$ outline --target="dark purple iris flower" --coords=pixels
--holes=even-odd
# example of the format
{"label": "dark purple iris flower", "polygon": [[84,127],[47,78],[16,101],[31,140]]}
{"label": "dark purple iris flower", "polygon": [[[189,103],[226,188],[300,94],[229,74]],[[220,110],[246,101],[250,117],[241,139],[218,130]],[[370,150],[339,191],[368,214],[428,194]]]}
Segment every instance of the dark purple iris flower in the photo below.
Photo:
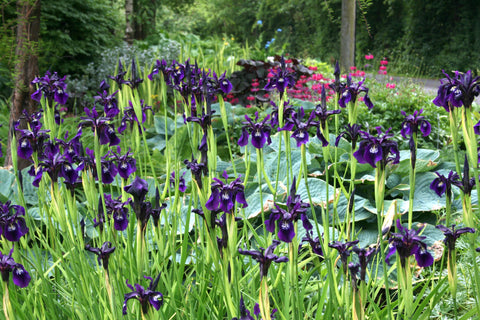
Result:
{"label": "dark purple iris flower", "polygon": [[235,317],[231,319],[234,320],[255,320],[251,315],[249,310],[246,307],[243,299],[243,295],[241,295],[239,308],[240,310],[240,318]]}
{"label": "dark purple iris flower", "polygon": [[98,135],[99,141],[101,145],[109,144],[109,146],[114,146],[120,144],[120,139],[116,135],[116,133],[114,125],[110,123],[111,119],[110,117],[100,117],[96,109],[94,105],[91,110],[85,107],[84,110],[87,115],[86,117],[80,117],[81,121],[78,128],[91,127],[94,132]]}
{"label": "dark purple iris flower", "polygon": [[400,258],[402,267],[405,268],[406,264],[406,259],[412,255],[415,255],[415,258],[419,267],[427,267],[432,265],[434,261],[433,257],[427,250],[427,245],[422,241],[427,237],[423,236],[419,236],[421,230],[410,229],[403,227],[399,219],[397,219],[397,225],[398,233],[393,233],[389,241],[390,243],[389,250],[386,256],[386,262],[389,263],[389,258],[397,252]]}
{"label": "dark purple iris flower", "polygon": [[108,154],[101,158],[101,169],[102,183],[107,184],[111,184],[115,179],[116,174],[117,176],[118,170],[115,164],[112,160],[108,160],[104,159],[108,156]]}
{"label": "dark purple iris flower", "polygon": [[186,119],[187,122],[192,122],[196,123],[200,125],[203,131],[203,136],[200,145],[198,149],[208,151],[207,140],[208,129],[211,125],[211,120],[215,111],[215,110],[211,111],[209,112],[211,113],[206,113],[202,112],[202,116],[201,117],[191,116],[187,118]]}
{"label": "dark purple iris flower", "polygon": [[364,98],[364,102],[366,106],[367,106],[369,110],[373,108],[373,104],[368,94],[369,89],[362,85],[364,84],[365,78],[361,81],[357,82],[358,83],[352,82],[351,75],[348,75],[346,85],[341,89],[341,93],[340,97],[339,102],[340,107],[345,108],[349,102],[355,103],[357,98],[360,93],[365,93]]}
{"label": "dark purple iris flower", "polygon": [[423,112],[423,108],[419,112],[415,111],[413,115],[408,115],[403,111],[400,112],[406,117],[402,123],[401,135],[405,138],[409,137],[409,146],[411,155],[410,160],[411,166],[414,171],[416,164],[416,138],[419,127],[420,127],[420,131],[424,137],[428,136],[431,131],[431,124],[424,118],[426,117],[419,115]]}
{"label": "dark purple iris flower", "polygon": [[38,187],[44,172],[47,172],[53,183],[57,182],[59,177],[62,172],[61,168],[65,166],[66,160],[64,156],[60,152],[57,144],[49,143],[49,141],[45,144],[52,146],[49,148],[45,148],[45,152],[40,155],[39,159],[40,161],[37,168],[35,173],[35,168],[32,166],[29,172],[30,175],[35,176],[34,180],[32,184],[36,187]]}
{"label": "dark purple iris flower", "polygon": [[205,164],[201,162],[199,163],[198,164],[197,159],[194,159],[192,155],[192,161],[187,160],[184,160],[184,164],[186,165],[187,169],[191,170],[192,174],[200,189],[202,189],[203,185],[202,184],[202,173],[204,173],[205,175],[206,168]]}
{"label": "dark purple iris flower", "polygon": [[452,225],[451,228],[441,225],[437,225],[436,228],[441,230],[444,233],[445,237],[444,242],[449,252],[453,252],[455,249],[456,242],[457,240],[462,234],[467,233],[475,233],[475,229],[467,227],[456,229],[455,230],[455,225]]}
{"label": "dark purple iris flower", "polygon": [[120,90],[121,90],[122,86],[125,82],[124,78],[127,72],[125,70],[124,72],[123,66],[120,59],[119,60],[117,72],[117,75],[113,76],[107,76],[111,79],[115,81],[118,85]]}
{"label": "dark purple iris flower", "polygon": [[[214,211],[219,209],[226,213],[232,213],[235,206],[235,202],[242,204],[242,208],[248,207],[248,205],[245,199],[244,186],[239,177],[228,184],[224,183],[220,180],[216,178],[213,178],[214,182],[212,182],[211,187],[211,194],[205,205],[208,210]],[[223,175],[222,175],[226,182],[228,181],[228,175],[226,171],[224,171]]]}
{"label": "dark purple iris flower", "polygon": [[264,248],[260,247],[260,251],[250,250],[246,250],[238,249],[239,253],[245,255],[249,255],[259,263],[260,269],[260,276],[261,280],[264,276],[267,276],[268,270],[272,262],[280,263],[289,261],[287,257],[279,257],[273,253],[275,249],[280,243],[280,241],[274,239],[269,247],[265,250]]}
{"label": "dark purple iris flower", "polygon": [[[234,320],[254,320],[256,319],[252,316],[251,316],[250,312],[246,307],[243,298],[243,296],[241,296],[239,309],[240,307],[240,318],[235,317],[231,319]],[[254,314],[257,320],[260,320],[260,310],[259,305],[257,302],[254,307]],[[272,319],[276,319],[275,314],[277,311],[277,309],[273,309],[270,315],[271,320]]]}
{"label": "dark purple iris flower", "polygon": [[[222,238],[217,237],[217,245],[221,256],[223,259],[223,249],[228,247],[228,228],[226,219],[226,215],[224,212],[220,217],[219,219],[215,218],[215,220],[214,225],[220,228],[222,234]],[[218,212],[211,214],[216,217]]]}
{"label": "dark purple iris flower", "polygon": [[[225,71],[218,80],[218,87],[221,92],[226,95],[227,94],[233,89],[233,85],[232,84],[226,77],[226,71]],[[214,79],[216,79],[216,75],[214,72]]]}
{"label": "dark purple iris flower", "polygon": [[156,188],[155,198],[154,202],[154,206],[151,211],[151,214],[150,214],[153,219],[153,223],[155,227],[158,227],[161,211],[167,207],[167,205],[166,203],[162,203],[160,206],[160,196],[158,188]]}
{"label": "dark purple iris flower", "polygon": [[346,241],[348,242],[335,241],[331,243],[329,243],[329,247],[336,249],[339,253],[343,268],[344,273],[348,273],[348,258],[353,249],[352,247],[354,247],[359,241],[360,240],[357,240],[353,241]]}
{"label": "dark purple iris flower", "polygon": [[475,183],[474,176],[470,178],[469,171],[469,165],[467,155],[465,155],[465,158],[463,170],[463,176],[461,182],[462,183],[458,185],[465,195],[471,195],[471,190],[472,192],[474,185],[475,187]]}
{"label": "dark purple iris flower", "polygon": [[469,108],[476,96],[480,95],[480,77],[473,77],[471,70],[467,71],[466,73],[462,73],[456,70],[453,78],[448,75],[443,69],[442,71],[446,77],[440,80],[440,85],[437,93],[437,97],[432,101],[436,106],[444,107],[447,112],[450,112],[451,108],[464,106]]}
{"label": "dark purple iris flower", "polygon": [[155,280],[148,276],[144,276],[144,278],[150,280],[150,284],[146,290],[144,287],[138,284],[135,284],[135,288],[126,281],[126,285],[133,291],[124,295],[124,301],[122,311],[123,315],[127,315],[127,304],[128,300],[132,299],[136,299],[140,302],[143,314],[147,314],[150,305],[158,311],[163,304],[163,294],[157,291],[154,291],[157,286],[160,279],[160,273]]}
{"label": "dark purple iris flower", "polygon": [[130,185],[125,186],[124,189],[127,193],[131,194],[134,198],[134,202],[143,202],[147,193],[148,193],[148,184],[145,180],[138,177],[135,177],[135,178]]}
{"label": "dark purple iris flower", "polygon": [[39,121],[35,121],[35,125],[28,129],[19,129],[20,121],[17,121],[15,125],[15,130],[20,132],[21,136],[18,140],[17,147],[17,152],[18,156],[24,159],[30,159],[30,158],[34,152],[41,153],[44,147],[44,143],[50,138],[48,133],[51,130],[41,130],[42,125]]}
{"label": "dark purple iris flower", "polygon": [[404,111],[400,111],[405,118],[401,126],[402,126],[401,133],[404,138],[407,138],[407,136],[411,136],[417,133],[419,128],[423,136],[424,137],[428,136],[431,131],[431,125],[428,120],[426,120],[424,116],[420,116],[424,109],[419,110],[421,111],[414,111],[414,115],[407,115]]}
{"label": "dark purple iris flower", "polygon": [[[289,121],[290,118],[291,122],[294,120],[291,120],[292,117],[295,112],[293,105],[289,103],[291,102],[288,100],[284,102],[283,111],[283,120],[284,122]],[[274,101],[269,101],[272,106],[270,125],[273,127],[275,127],[279,125],[279,108],[275,103]]]}
{"label": "dark purple iris flower", "polygon": [[82,145],[80,141],[80,137],[82,136],[82,132],[81,127],[77,132],[77,134],[68,141],[67,142],[68,136],[68,131],[66,132],[63,140],[61,139],[57,139],[56,137],[55,141],[63,148],[63,155],[66,160],[72,163],[77,161],[79,158],[83,150]]}
{"label": "dark purple iris flower", "polygon": [[333,91],[337,93],[337,99],[340,99],[340,94],[342,93],[344,86],[345,88],[345,83],[342,83],[340,80],[340,71],[339,62],[337,61],[335,65],[334,73],[335,81],[330,84],[329,83],[329,88],[333,90]]}
{"label": "dark purple iris flower", "polygon": [[378,247],[372,246],[373,247],[364,248],[360,248],[354,245],[353,250],[356,254],[357,254],[359,259],[360,275],[360,279],[361,281],[365,281],[366,277],[367,266],[368,264],[379,250]]}
{"label": "dark purple iris flower", "polygon": [[271,130],[270,126],[266,123],[269,119],[271,115],[267,115],[262,121],[258,122],[259,115],[257,111],[255,114],[255,124],[252,120],[248,115],[245,115],[246,122],[243,122],[242,134],[238,141],[238,145],[243,147],[248,144],[249,137],[251,134],[251,140],[254,147],[258,149],[262,149],[265,143],[270,144],[271,142],[270,134]]}
{"label": "dark purple iris flower", "polygon": [[42,94],[46,99],[50,100],[52,99],[61,105],[65,105],[68,98],[67,88],[67,84],[65,82],[66,76],[60,78],[56,72],[52,75],[50,71],[47,71],[44,77],[36,77],[32,82],[32,84],[37,84],[38,88],[31,96],[32,99],[39,102],[41,100]]}
{"label": "dark purple iris flower", "polygon": [[58,104],[55,104],[54,109],[54,120],[57,125],[59,125],[63,123],[64,121],[64,119],[62,119],[60,113],[58,109]]}
{"label": "dark purple iris flower", "polygon": [[8,282],[10,273],[11,271],[14,275],[12,276],[14,284],[22,288],[27,287],[31,280],[29,273],[25,269],[23,265],[15,262],[12,256],[14,249],[13,245],[9,255],[4,255],[0,251],[0,271],[2,278],[3,282]]}
{"label": "dark purple iris flower", "polygon": [[361,140],[358,150],[353,154],[359,163],[367,163],[376,168],[377,163],[380,163],[380,167],[384,169],[387,163],[391,162],[395,164],[399,163],[400,157],[397,141],[390,140],[394,135],[388,132],[392,129],[388,129],[383,135],[380,127],[376,127],[378,135],[378,137],[372,136],[368,132],[360,131],[360,135],[365,140]]}
{"label": "dark purple iris flower", "polygon": [[139,85],[143,82],[143,79],[142,79],[138,77],[137,68],[135,60],[135,58],[132,58],[131,67],[131,78],[123,82],[125,84],[131,88],[133,90],[137,89]]}
{"label": "dark purple iris flower", "polygon": [[295,139],[297,143],[297,147],[299,147],[303,144],[306,144],[309,140],[309,135],[308,130],[312,127],[317,127],[317,136],[321,141],[321,137],[319,135],[319,129],[318,131],[319,122],[315,121],[314,120],[316,116],[315,112],[313,111],[306,122],[302,122],[303,118],[304,118],[305,114],[303,107],[300,107],[300,112],[294,112],[291,118],[286,120],[284,127],[280,128],[279,131],[287,130],[288,131],[295,129],[292,134],[291,137]]}
{"label": "dark purple iris flower", "polygon": [[306,242],[305,241],[309,242],[310,246],[311,246],[312,252],[319,256],[321,258],[325,257],[321,246],[320,239],[318,236],[314,238],[313,237],[313,233],[311,230],[307,230],[306,235],[307,236],[302,239],[302,242]]}
{"label": "dark purple iris flower", "polygon": [[[185,170],[180,178],[179,179],[179,182],[178,187],[180,192],[185,192],[187,187],[186,184],[184,176],[185,176],[186,172]],[[170,185],[173,189],[175,186],[175,172],[173,171],[170,176]]]}
{"label": "dark purple iris flower", "polygon": [[136,170],[136,161],[129,149],[129,150],[126,154],[122,155],[121,154],[121,148],[117,146],[117,153],[113,153],[114,158],[116,162],[116,166],[118,170],[118,174],[124,179],[128,179],[132,173],[133,174]]}
{"label": "dark purple iris flower", "polygon": [[96,103],[98,103],[103,106],[105,115],[110,118],[112,118],[116,116],[120,111],[118,107],[118,102],[115,96],[117,94],[118,90],[113,93],[114,94],[109,95],[107,90],[103,90],[103,92],[98,92],[99,95],[94,97]]}
{"label": "dark purple iris flower", "polygon": [[73,197],[74,193],[75,188],[81,185],[81,181],[79,173],[80,170],[79,167],[74,168],[70,163],[66,162],[63,163],[65,164],[61,167],[60,171],[59,176],[64,178],[64,183],[66,186],[71,192],[71,193]]}
{"label": "dark purple iris flower", "polygon": [[136,216],[137,221],[141,222],[141,231],[144,232],[149,219],[152,213],[153,208],[150,202],[145,202],[145,197],[148,192],[148,183],[144,180],[138,177],[136,177],[131,184],[124,187],[125,191],[130,194],[134,197],[134,201],[131,205]]}
{"label": "dark purple iris flower", "polygon": [[[333,110],[327,110],[327,108],[325,86],[322,86],[321,99],[321,104],[317,105],[315,111],[315,115],[319,118],[321,127],[323,129],[327,128],[326,127],[326,123],[329,117],[335,114],[337,114],[341,113],[341,109]],[[322,146],[325,147],[328,145],[328,140],[325,138],[320,130],[320,127],[318,127],[317,132],[317,136],[322,142]]]}
{"label": "dark purple iris flower", "polygon": [[114,222],[114,226],[115,230],[119,231],[123,231],[127,228],[128,224],[128,216],[129,218],[128,209],[125,207],[131,202],[131,198],[127,199],[127,201],[123,202],[121,200],[121,196],[115,199],[109,194],[105,194],[105,205],[107,212],[107,216],[113,218]]}
{"label": "dark purple iris flower", "polygon": [[[140,123],[137,117],[134,109],[133,104],[130,100],[129,102],[129,106],[124,109],[124,114],[122,118],[121,123],[118,129],[118,133],[123,133],[129,124],[130,129],[131,131],[136,123],[137,125],[140,133],[141,128],[140,127]],[[152,108],[151,106],[146,106],[143,99],[141,99],[140,104],[142,112],[142,125],[144,124],[147,118],[146,117],[146,111],[149,110],[153,113]]]}
{"label": "dark purple iris flower", "polygon": [[310,205],[302,201],[299,195],[296,194],[296,178],[294,178],[292,184],[288,198],[287,197],[286,209],[281,208],[276,202],[275,205],[275,209],[272,209],[269,219],[265,220],[266,230],[275,234],[276,226],[278,226],[278,239],[284,242],[290,243],[295,236],[294,226],[294,222],[301,219],[304,227],[307,231],[314,229],[309,221],[306,212]]}
{"label": "dark purple iris flower", "polygon": [[[109,150],[106,155],[101,158],[101,171],[102,183],[109,184],[113,182],[118,172],[118,170],[113,161],[108,159],[110,152]],[[91,170],[93,175],[96,180],[98,180],[98,175],[96,169],[96,162],[95,158],[94,151],[89,149],[90,148],[85,148],[85,153],[86,151],[87,156],[81,158],[81,162],[77,168],[77,170]]]}
{"label": "dark purple iris flower", "polygon": [[168,76],[165,73],[165,72],[167,68],[167,63],[163,58],[162,61],[158,60],[156,60],[156,63],[153,68],[152,73],[151,72],[148,76],[149,80],[153,81],[155,75],[156,75],[160,72],[162,72],[163,73],[165,78]]}
{"label": "dark purple iris flower", "polygon": [[286,88],[292,88],[295,84],[295,80],[294,75],[287,67],[283,55],[280,61],[280,68],[274,71],[274,75],[269,80],[267,84],[264,89],[268,91],[275,89],[277,89],[280,94],[280,97],[282,97],[284,93]]}
{"label": "dark purple iris flower", "polygon": [[109,259],[111,254],[115,251],[116,247],[112,247],[112,243],[106,240],[100,248],[91,247],[89,244],[85,245],[85,250],[86,250],[93,253],[97,255],[98,263],[103,266],[103,267],[108,274],[108,265]]}
{"label": "dark purple iris flower", "polygon": [[24,217],[25,215],[25,210],[22,206],[18,205],[11,205],[10,200],[5,203],[0,202],[0,236],[3,235],[8,241],[17,242],[23,236],[28,233],[29,229],[26,225]]}
{"label": "dark purple iris flower", "polygon": [[341,137],[347,137],[350,139],[352,147],[352,151],[355,150],[357,141],[360,136],[361,129],[361,125],[357,124],[349,125],[351,124],[347,124],[345,126],[344,125],[345,131],[340,132],[340,133],[337,137],[335,142],[335,146],[339,146],[338,145],[340,141]]}
{"label": "dark purple iris flower", "polygon": [[430,185],[430,189],[431,189],[440,197],[444,194],[446,193],[447,197],[451,197],[452,193],[451,187],[454,185],[458,187],[462,186],[459,175],[455,172],[454,171],[450,171],[447,177],[436,172],[437,178],[434,179]]}

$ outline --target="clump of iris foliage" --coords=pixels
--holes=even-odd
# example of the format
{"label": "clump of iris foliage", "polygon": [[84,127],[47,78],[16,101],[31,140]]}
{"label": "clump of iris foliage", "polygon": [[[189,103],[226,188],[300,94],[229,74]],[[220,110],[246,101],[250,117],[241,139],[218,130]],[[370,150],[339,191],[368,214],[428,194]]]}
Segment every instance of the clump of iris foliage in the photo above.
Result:
{"label": "clump of iris foliage", "polygon": [[[98,83],[95,102],[78,117],[66,117],[61,108],[70,98],[65,76],[49,72],[33,81],[38,90],[31,97],[40,103],[41,111],[25,113],[15,127],[17,138],[12,142],[14,164],[20,157],[32,163],[27,169],[1,169],[0,222],[0,270],[3,282],[3,314],[6,319],[276,319],[416,319],[447,317],[466,319],[480,313],[480,276],[476,262],[465,268],[458,261],[477,261],[478,192],[478,148],[476,136],[480,131],[471,102],[480,93],[480,80],[469,72],[448,74],[440,81],[438,93],[430,105],[399,109],[392,103],[383,111],[396,113],[398,124],[383,118],[383,127],[375,122],[377,84],[357,74],[342,76],[337,65],[332,75],[326,75],[295,77],[291,62],[281,57],[268,71],[267,82],[258,89],[269,93],[269,101],[250,108],[225,102],[235,90],[226,73],[204,68],[195,61],[176,62],[156,61],[151,68],[139,68],[135,60],[118,62],[115,73]],[[448,144],[441,149],[433,148],[439,127],[436,112],[447,118]]]}

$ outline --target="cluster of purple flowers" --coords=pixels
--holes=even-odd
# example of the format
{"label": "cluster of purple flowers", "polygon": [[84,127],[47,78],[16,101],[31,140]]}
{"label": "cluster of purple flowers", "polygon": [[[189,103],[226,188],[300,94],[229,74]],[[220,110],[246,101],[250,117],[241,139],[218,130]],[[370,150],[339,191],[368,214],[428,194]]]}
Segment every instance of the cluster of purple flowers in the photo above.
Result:
{"label": "cluster of purple flowers", "polygon": [[152,73],[148,76],[151,81],[155,76],[161,72],[167,85],[180,93],[187,103],[190,101],[192,108],[192,116],[196,116],[196,111],[195,104],[204,101],[211,102],[215,100],[217,94],[228,94],[232,89],[232,85],[225,75],[225,71],[219,78],[213,71],[200,68],[196,62],[192,65],[189,60],[182,64],[174,60],[169,67],[165,60],[160,61],[158,59],[153,69]]}
{"label": "cluster of purple flowers", "polygon": [[44,77],[36,77],[31,83],[37,85],[37,89],[31,96],[32,99],[39,102],[43,96],[49,101],[49,105],[52,106],[51,101],[53,100],[59,104],[65,105],[69,96],[67,92],[67,85],[65,82],[66,76],[60,78],[56,71],[53,74],[49,71],[47,71]]}
{"label": "cluster of purple flowers", "polygon": [[436,105],[444,108],[447,112],[451,111],[453,107],[457,107],[465,106],[465,108],[469,108],[476,96],[480,95],[480,77],[473,77],[471,70],[467,71],[469,72],[463,73],[456,71],[453,77],[450,77],[444,70],[443,72],[446,78],[440,79],[441,84],[439,87],[436,98],[432,102]]}
{"label": "cluster of purple flowers", "polygon": [[[15,128],[21,134],[18,140],[17,153],[19,157],[33,161],[33,154],[38,161],[36,167],[32,166],[29,172],[35,178],[33,184],[38,187],[40,180],[46,171],[53,182],[57,182],[58,177],[62,177],[69,188],[73,188],[79,184],[79,171],[91,169],[94,176],[98,180],[96,169],[94,151],[87,148],[83,149],[81,139],[83,127],[90,126],[99,133],[99,140],[101,144],[119,145],[120,139],[116,136],[113,125],[108,124],[104,117],[99,117],[95,107],[91,110],[86,109],[88,117],[82,117],[78,132],[68,141],[68,131],[63,139],[51,139],[48,130],[42,130],[41,112],[36,112],[30,115],[24,111],[22,118],[16,123]],[[125,180],[136,171],[136,162],[130,151],[122,155],[121,149],[117,146],[117,153],[109,151],[101,159],[101,171],[102,182],[108,184],[113,182],[117,173]],[[29,129],[19,129],[21,120],[26,122]]]}

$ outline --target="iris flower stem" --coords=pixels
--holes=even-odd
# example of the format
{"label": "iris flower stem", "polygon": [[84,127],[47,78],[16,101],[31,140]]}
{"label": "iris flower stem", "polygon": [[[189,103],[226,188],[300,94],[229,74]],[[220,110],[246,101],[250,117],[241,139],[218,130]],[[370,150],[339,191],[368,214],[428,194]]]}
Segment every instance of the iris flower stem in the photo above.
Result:
{"label": "iris flower stem", "polygon": [[[472,110],[471,106],[465,106],[462,109],[462,127],[470,165],[473,167],[473,176],[477,191],[477,201],[480,196],[480,186],[478,166],[478,148],[476,136],[474,130],[472,119]],[[477,300],[476,306],[479,314],[480,312],[480,304],[478,300],[478,296],[480,293],[480,273],[477,264],[474,264],[475,284],[475,296]],[[470,200],[469,210],[464,212],[464,222],[467,227],[474,227],[474,216]],[[475,256],[475,235],[469,234],[470,246],[473,256]]]}
{"label": "iris flower stem", "polygon": [[356,123],[357,115],[357,101],[355,98],[355,100],[350,102],[348,105],[348,122],[351,126],[352,125]]}
{"label": "iris flower stem", "polygon": [[457,122],[457,116],[458,118],[457,112],[458,108],[452,108],[449,113],[450,133],[451,131],[454,153],[454,158],[457,172],[460,173],[462,172],[461,169],[459,157],[458,137]]}
{"label": "iris flower stem", "polygon": [[[473,169],[473,175],[477,189],[480,190],[480,183],[478,179],[478,158],[477,143],[472,121],[471,116],[471,110],[467,106],[462,109],[462,126],[468,157],[469,162]],[[464,222],[467,227],[474,227],[474,222],[472,209],[470,212],[464,212]],[[477,192],[477,199],[479,195]]]}
{"label": "iris flower stem", "polygon": [[267,276],[266,278],[266,274],[261,280],[260,288],[259,293],[259,306],[262,319],[267,320],[271,320],[270,313],[270,307],[268,291]]}
{"label": "iris flower stem", "polygon": [[103,209],[103,211],[106,215],[107,212],[103,187],[101,163],[101,154],[99,138],[98,134],[97,129],[95,129],[94,136],[94,151],[95,161],[97,176],[100,195]]}
{"label": "iris flower stem", "polygon": [[363,302],[360,291],[355,289],[353,291],[352,313],[352,318],[355,320],[364,320],[365,318],[365,314],[364,309]]}
{"label": "iris flower stem", "polygon": [[[263,171],[263,176],[266,176],[264,169],[263,160],[263,150],[261,149],[256,149],[257,157],[257,173],[259,188],[260,204],[261,204],[260,208],[262,219],[262,221],[265,221],[265,217],[263,201],[262,179],[262,173]],[[263,231],[265,235],[267,234],[266,227],[265,223],[262,223]]]}
{"label": "iris flower stem", "polygon": [[110,306],[112,314],[113,317],[116,313],[115,303],[114,299],[113,288],[110,283],[109,278],[108,270],[104,270],[105,284],[106,289],[108,297],[109,297]]}
{"label": "iris flower stem", "polygon": [[386,292],[386,296],[387,308],[389,311],[388,315],[389,319],[393,319],[391,304],[391,299],[389,293],[388,270],[387,265],[385,259],[385,246],[383,242],[382,232],[384,204],[385,184],[386,179],[385,164],[379,162],[377,164],[375,182],[375,199],[377,215],[377,219],[378,235],[380,244],[380,248],[382,263],[384,280]]}
{"label": "iris flower stem", "polygon": [[[355,182],[356,170],[357,161],[353,154],[356,151],[352,149],[351,151],[350,158],[350,164],[351,168],[350,173],[349,196],[351,196],[353,192],[355,186]],[[355,228],[355,204],[353,203],[350,210],[349,211],[350,207],[347,207],[347,224],[348,222],[347,228],[350,226],[350,214],[351,216],[351,229],[352,233],[351,235],[352,239],[354,238]],[[347,240],[349,240],[350,232],[349,234],[348,229],[347,230]]]}
{"label": "iris flower stem", "polygon": [[72,241],[75,242],[75,238],[73,232],[71,224],[66,222],[65,206],[62,195],[60,194],[58,186],[58,182],[52,180],[51,189],[51,193],[52,197],[51,207],[55,213],[56,217],[59,222],[61,227],[63,231],[67,231]]}
{"label": "iris flower stem", "polygon": [[446,194],[446,221],[445,225],[447,226],[451,225],[450,221],[451,217],[451,207],[452,203],[451,194]]}
{"label": "iris flower stem", "polygon": [[[170,178],[168,174],[166,174],[164,186],[162,193],[161,197],[163,200],[166,196],[169,184],[169,178]],[[168,124],[167,119],[168,119],[167,115],[167,108],[165,104],[164,111],[164,129],[168,128]],[[170,164],[170,158],[171,157],[167,156],[165,158],[166,163],[165,164],[167,171],[165,172],[170,172],[168,171]],[[170,149],[169,144],[170,143],[166,143],[165,151],[165,155],[170,155]],[[165,130],[165,141],[168,142],[169,139],[168,134],[168,130]],[[176,109],[176,95],[175,97],[175,111]],[[162,83],[163,81],[163,73],[162,75]],[[164,98],[166,103],[166,96]],[[175,126],[175,132],[176,130],[176,124]],[[175,120],[175,125],[176,123],[176,118]]]}
{"label": "iris flower stem", "polygon": [[228,129],[229,128],[228,123],[228,119],[224,101],[222,96],[218,94],[218,99],[220,108],[221,116],[224,129],[226,135],[227,145],[231,161],[232,166],[234,173],[235,177],[237,174],[235,164],[231,147]]}
{"label": "iris flower stem", "polygon": [[264,179],[267,184],[268,187],[275,199],[276,195],[276,191],[273,187],[269,178],[265,170],[263,153],[263,149],[256,149],[257,151],[257,165],[260,164],[260,168],[257,167],[257,171],[260,176],[260,173],[263,174],[262,178]]}
{"label": "iris flower stem", "polygon": [[[302,160],[303,174],[306,188],[309,201],[310,207],[312,211],[312,215],[314,220],[317,233],[318,234],[320,234],[318,227],[318,222],[317,217],[315,213],[313,201],[311,195],[309,186],[308,181],[308,174],[306,156],[306,148],[305,144],[301,144],[301,156]],[[322,250],[327,250],[328,247],[327,245],[326,248]]]}
{"label": "iris flower stem", "polygon": [[291,286],[294,293],[290,295],[292,298],[292,319],[296,319],[299,318],[299,312],[298,307],[299,309],[298,292],[299,292],[298,285],[298,243],[297,237],[298,231],[297,233],[298,225],[296,221],[294,225],[295,232],[295,236],[289,244],[289,270]]}
{"label": "iris flower stem", "polygon": [[137,269],[137,273],[142,274],[143,272],[143,262],[145,257],[144,253],[145,245],[144,233],[142,229],[142,222],[137,220],[136,246],[136,251]]}
{"label": "iris flower stem", "polygon": [[233,318],[236,314],[236,312],[237,312],[232,300],[232,293],[231,288],[232,286],[229,280],[229,271],[228,273],[229,261],[229,260],[231,260],[226,257],[230,255],[230,253],[225,255],[224,256],[222,263],[223,281],[223,285],[225,292],[224,296],[225,302],[226,303],[229,316],[229,318]]}
{"label": "iris flower stem", "polygon": [[3,305],[3,309],[6,320],[14,320],[15,318],[14,314],[9,297],[8,282],[6,281],[3,282],[4,286]]}
{"label": "iris flower stem", "polygon": [[17,182],[17,189],[18,199],[20,203],[18,204],[26,208],[26,204],[23,192],[21,186],[20,179],[18,167],[18,156],[16,151],[17,149],[17,142],[15,133],[14,135],[13,133],[11,143],[11,147],[10,147],[12,151],[11,154],[12,159],[12,163],[14,170],[15,177]]}
{"label": "iris flower stem", "polygon": [[416,178],[415,167],[415,160],[413,159],[416,159],[415,155],[417,148],[417,140],[416,133],[414,133],[413,136],[415,146],[415,150],[411,150],[410,162],[409,175],[409,182],[410,186],[409,191],[409,201],[408,222],[408,228],[410,229],[412,228],[413,212],[413,205],[414,199]]}
{"label": "iris flower stem", "polygon": [[411,269],[409,259],[410,261],[410,257],[401,258],[397,255],[397,266],[399,278],[399,286],[401,290],[402,302],[399,308],[400,313],[403,306],[405,315],[405,319],[411,319],[413,312],[413,299],[412,276]]}

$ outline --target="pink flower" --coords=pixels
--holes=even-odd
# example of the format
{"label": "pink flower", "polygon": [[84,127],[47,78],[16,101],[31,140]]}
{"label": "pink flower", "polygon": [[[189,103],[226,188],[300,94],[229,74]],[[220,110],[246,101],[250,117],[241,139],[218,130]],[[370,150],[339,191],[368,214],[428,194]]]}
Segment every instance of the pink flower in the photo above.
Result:
{"label": "pink flower", "polygon": [[380,61],[380,64],[385,66],[388,65],[388,62],[385,57],[384,59]]}
{"label": "pink flower", "polygon": [[383,65],[382,65],[378,68],[383,71],[387,69],[387,67]]}
{"label": "pink flower", "polygon": [[355,66],[352,66],[351,65],[350,70],[355,71],[356,69],[356,67]]}
{"label": "pink flower", "polygon": [[371,60],[375,57],[371,54],[367,55],[365,55],[365,59],[367,60]]}
{"label": "pink flower", "polygon": [[308,68],[313,71],[317,71],[318,69],[318,67],[316,66],[309,66]]}
{"label": "pink flower", "polygon": [[386,87],[390,89],[395,89],[396,85],[395,83],[388,83],[387,82]]}
{"label": "pink flower", "polygon": [[249,101],[254,101],[255,99],[255,97],[253,96],[248,96],[246,99]]}

